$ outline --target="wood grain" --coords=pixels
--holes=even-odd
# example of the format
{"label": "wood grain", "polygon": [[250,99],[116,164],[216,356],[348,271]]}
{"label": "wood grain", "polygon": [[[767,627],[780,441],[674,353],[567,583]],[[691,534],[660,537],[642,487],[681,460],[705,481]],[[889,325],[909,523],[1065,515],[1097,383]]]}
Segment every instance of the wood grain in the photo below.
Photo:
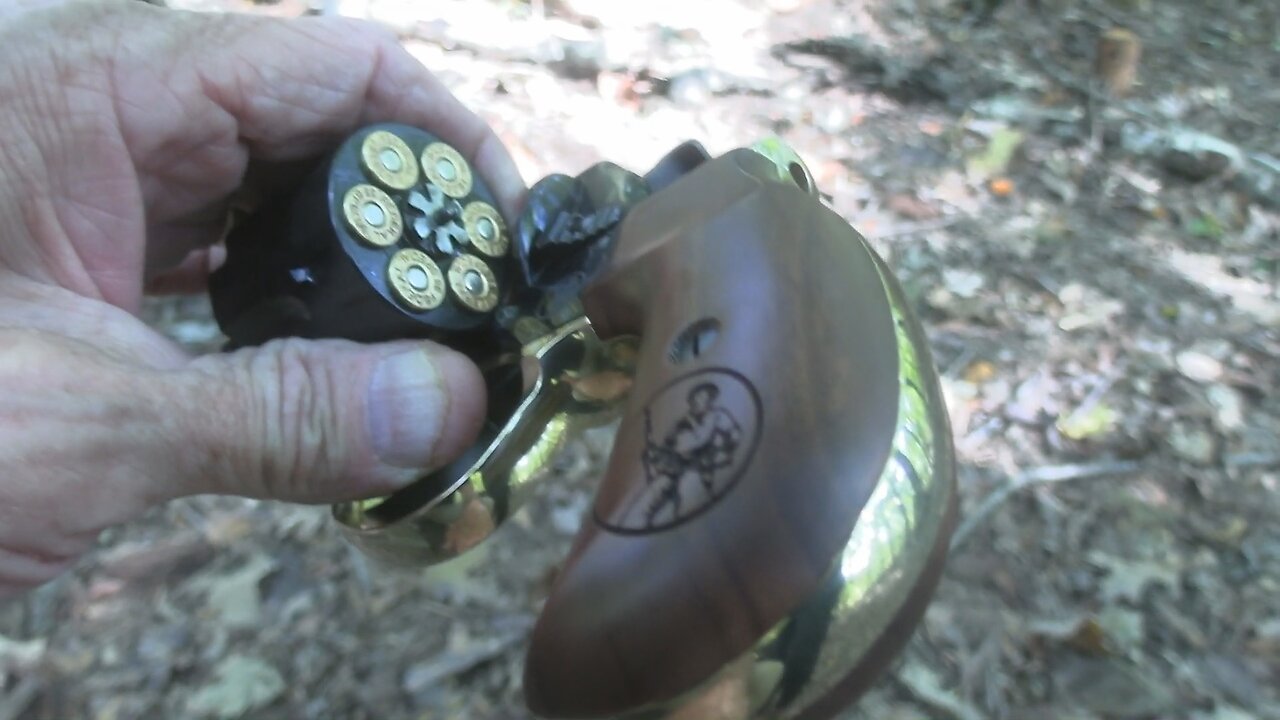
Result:
{"label": "wood grain", "polygon": [[[845,542],[887,459],[897,416],[897,355],[891,313],[870,252],[849,225],[800,190],[771,180],[778,172],[766,159],[744,149],[710,161],[631,211],[608,270],[583,296],[588,315],[601,335],[638,334],[643,338],[635,386],[589,523],[579,535],[535,629],[526,669],[526,697],[532,711],[551,717],[602,717],[675,697],[699,684],[746,651],[815,590]],[[638,492],[660,500],[660,487],[674,487],[690,501],[679,510],[691,516],[678,523],[658,522],[649,532],[624,516]],[[758,418],[731,382],[723,381],[715,401],[698,398],[682,377],[711,369],[729,371],[747,383],[758,397]],[[710,318],[721,327],[713,344],[684,363],[671,362],[670,345],[691,323]],[[711,437],[701,455],[680,452],[681,444]],[[716,406],[699,416],[696,405]]]}

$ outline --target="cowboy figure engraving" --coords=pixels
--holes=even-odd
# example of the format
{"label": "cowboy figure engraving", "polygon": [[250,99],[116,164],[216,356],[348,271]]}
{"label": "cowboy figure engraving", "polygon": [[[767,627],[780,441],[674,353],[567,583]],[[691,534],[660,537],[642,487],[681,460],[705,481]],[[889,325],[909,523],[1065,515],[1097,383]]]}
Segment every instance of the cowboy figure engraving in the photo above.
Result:
{"label": "cowboy figure engraving", "polygon": [[657,523],[663,510],[670,506],[672,519],[681,518],[682,496],[691,482],[700,486],[708,499],[716,496],[720,490],[716,486],[717,475],[734,465],[736,453],[742,442],[742,428],[728,410],[717,403],[721,391],[712,382],[704,382],[691,389],[687,397],[688,410],[668,431],[660,443],[653,440],[651,416],[646,410],[646,428],[648,435],[643,460],[648,484],[661,483],[647,511],[647,522],[651,526]]}

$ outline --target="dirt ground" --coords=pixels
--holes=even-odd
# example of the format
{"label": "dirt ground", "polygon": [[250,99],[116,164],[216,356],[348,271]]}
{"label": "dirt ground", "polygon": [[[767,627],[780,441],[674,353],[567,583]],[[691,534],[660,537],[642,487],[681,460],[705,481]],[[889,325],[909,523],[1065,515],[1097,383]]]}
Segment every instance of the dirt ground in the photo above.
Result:
{"label": "dirt ground", "polygon": [[[1249,0],[1007,0],[988,22],[974,23],[953,0],[709,0],[698,2],[342,0],[326,10],[377,17],[401,32],[407,45],[499,130],[529,180],[608,159],[641,171],[682,140],[696,137],[715,153],[780,134],[808,160],[827,199],[890,260],[929,328],[950,405],[961,468],[962,529],[937,598],[899,666],[844,717],[880,720],[1010,718],[1280,718],[1280,300],[1280,6]],[[549,576],[578,524],[610,437],[606,429],[575,444],[558,467],[566,486],[535,503],[485,555],[431,574],[385,574],[339,541],[324,509],[209,497],[177,503],[103,537],[101,550],[66,578],[0,609],[0,720],[176,718],[524,719],[519,688],[523,647]],[[1112,100],[1090,84],[1095,42],[1112,27],[1130,28],[1144,44],[1137,84],[1125,100]],[[214,350],[220,338],[202,299],[154,301],[148,318],[195,351]],[[309,10],[300,0],[255,5],[239,0],[177,0],[178,7],[296,15]]]}

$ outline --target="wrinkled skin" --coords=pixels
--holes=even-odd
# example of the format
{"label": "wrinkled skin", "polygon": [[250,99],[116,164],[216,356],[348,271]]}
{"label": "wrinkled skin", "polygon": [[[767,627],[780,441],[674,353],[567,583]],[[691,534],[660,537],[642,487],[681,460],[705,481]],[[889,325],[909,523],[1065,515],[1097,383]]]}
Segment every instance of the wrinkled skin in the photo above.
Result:
{"label": "wrinkled skin", "polygon": [[509,216],[524,190],[519,175],[495,136],[387,33],[352,21],[314,18],[294,21],[182,13],[124,0],[98,2],[9,2],[0,11],[0,595],[22,592],[57,576],[93,547],[100,532],[175,497],[216,493],[304,502],[330,502],[386,492],[451,459],[473,440],[483,413],[484,389],[474,365],[442,347],[417,342],[364,346],[340,342],[281,341],[252,350],[194,358],[135,318],[145,290],[199,290],[208,274],[231,201],[248,203],[295,177],[298,162],[317,156],[364,123],[402,121],[432,131],[473,159]]}

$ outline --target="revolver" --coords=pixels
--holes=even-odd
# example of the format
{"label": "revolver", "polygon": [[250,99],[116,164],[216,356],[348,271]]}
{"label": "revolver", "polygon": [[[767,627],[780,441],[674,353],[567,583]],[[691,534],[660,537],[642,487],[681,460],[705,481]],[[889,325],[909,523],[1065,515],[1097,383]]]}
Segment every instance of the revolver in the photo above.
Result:
{"label": "revolver", "polygon": [[451,561],[487,541],[554,474],[547,471],[566,441],[590,426],[614,427],[613,446],[592,503],[535,623],[525,658],[524,699],[531,713],[546,718],[821,720],[847,709],[891,664],[923,616],[943,568],[957,508],[951,431],[926,337],[891,271],[860,234],[824,203],[803,160],[778,138],[712,156],[697,142],[682,143],[642,175],[604,161],[575,176],[552,174],[531,187],[519,217],[503,218],[488,187],[457,150],[421,128],[381,123],[352,133],[296,189],[243,219],[227,235],[227,263],[210,279],[214,314],[232,348],[289,336],[367,341],[428,337],[463,352],[481,368],[488,392],[488,413],[478,441],[463,457],[394,494],[332,507],[336,525],[361,551],[394,563],[423,567]]}

